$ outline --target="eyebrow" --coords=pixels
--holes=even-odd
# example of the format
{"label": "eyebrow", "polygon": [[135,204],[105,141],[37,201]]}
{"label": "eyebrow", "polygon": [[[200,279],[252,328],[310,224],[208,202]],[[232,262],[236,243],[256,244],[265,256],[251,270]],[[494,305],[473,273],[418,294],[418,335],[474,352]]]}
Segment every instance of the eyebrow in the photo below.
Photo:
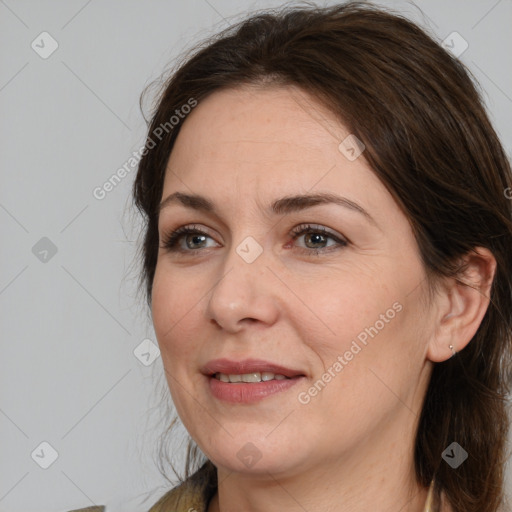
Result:
{"label": "eyebrow", "polygon": [[[372,224],[378,228],[378,225],[371,215],[361,206],[353,201],[347,198],[329,193],[315,193],[310,194],[287,196],[276,200],[269,206],[268,211],[276,215],[281,215],[306,209],[321,204],[336,204],[360,213]],[[158,213],[170,205],[178,203],[188,208],[209,213],[217,214],[215,206],[210,200],[203,196],[195,194],[188,194],[180,192],[174,192],[161,202],[158,207]]]}

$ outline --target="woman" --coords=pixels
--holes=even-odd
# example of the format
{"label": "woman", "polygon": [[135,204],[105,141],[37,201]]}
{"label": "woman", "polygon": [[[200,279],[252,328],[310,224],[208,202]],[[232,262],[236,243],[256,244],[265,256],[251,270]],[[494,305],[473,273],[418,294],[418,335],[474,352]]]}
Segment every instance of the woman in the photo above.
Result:
{"label": "woman", "polygon": [[323,511],[496,512],[505,506],[503,482],[508,424],[506,396],[510,388],[512,313],[512,261],[511,168],[466,68],[412,22],[366,3],[354,2],[329,8],[296,8],[254,17],[224,31],[180,65],[165,85],[150,124],[146,147],[134,185],[134,201],[145,218],[142,277],[173,402],[190,438],[184,482],[161,498],[150,511]]}

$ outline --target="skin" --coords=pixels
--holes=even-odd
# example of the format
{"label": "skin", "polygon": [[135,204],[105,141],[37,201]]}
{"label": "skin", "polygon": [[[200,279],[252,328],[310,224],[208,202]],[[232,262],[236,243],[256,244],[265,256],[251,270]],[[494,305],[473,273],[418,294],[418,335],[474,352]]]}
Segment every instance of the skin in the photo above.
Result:
{"label": "skin", "polygon": [[[209,505],[209,512],[337,511],[358,512],[423,511],[428,491],[416,483],[413,465],[414,434],[434,363],[451,358],[450,342],[458,352],[471,340],[485,313],[496,260],[481,247],[469,260],[468,277],[475,285],[475,290],[445,279],[432,304],[428,305],[426,276],[408,220],[362,156],[351,162],[337,147],[350,133],[316,100],[296,87],[240,87],[213,93],[187,116],[167,165],[162,200],[175,191],[204,195],[217,206],[218,215],[196,211],[175,202],[162,210],[159,220],[160,240],[177,227],[193,224],[208,233],[206,239],[184,234],[178,244],[187,252],[170,252],[160,246],[152,293],[153,321],[173,402],[189,434],[218,469],[219,489]],[[252,404],[228,404],[213,397],[200,367],[213,358],[261,358],[303,371],[307,379],[288,390]],[[347,197],[362,206],[376,221],[375,227],[362,214],[335,204],[318,205],[303,211],[274,216],[265,212],[267,205],[281,196],[324,191]],[[397,302],[403,307],[356,354],[307,405],[297,399],[322,377],[364,329],[371,326]],[[313,230],[293,240],[289,231],[303,223],[324,227],[349,245],[343,246]],[[235,250],[248,235],[255,239],[264,252],[249,264]],[[262,457],[249,468],[236,454],[250,441]],[[325,251],[314,255],[314,247]]]}

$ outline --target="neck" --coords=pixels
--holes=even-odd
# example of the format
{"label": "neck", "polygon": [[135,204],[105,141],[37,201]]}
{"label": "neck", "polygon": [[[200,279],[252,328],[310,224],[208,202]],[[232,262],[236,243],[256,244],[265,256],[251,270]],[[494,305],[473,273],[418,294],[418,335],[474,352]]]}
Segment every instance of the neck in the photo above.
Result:
{"label": "neck", "polygon": [[321,459],[313,466],[310,459],[306,460],[302,467],[295,467],[279,473],[267,471],[263,468],[257,473],[238,473],[218,466],[218,489],[208,508],[208,512],[295,512],[299,511],[346,512],[364,512],[377,509],[382,512],[423,512],[429,489],[416,484],[413,460],[413,438],[405,439],[403,431],[391,428],[387,431],[379,428],[380,448],[366,438],[350,453],[332,460]]}

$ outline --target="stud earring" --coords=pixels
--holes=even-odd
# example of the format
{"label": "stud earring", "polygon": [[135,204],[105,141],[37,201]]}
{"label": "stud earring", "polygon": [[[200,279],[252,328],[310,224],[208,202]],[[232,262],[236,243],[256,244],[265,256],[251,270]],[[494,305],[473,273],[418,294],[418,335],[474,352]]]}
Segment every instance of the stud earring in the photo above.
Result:
{"label": "stud earring", "polygon": [[456,352],[454,349],[453,345],[450,344],[449,347],[450,348],[452,352],[452,356],[451,357],[455,356]]}

